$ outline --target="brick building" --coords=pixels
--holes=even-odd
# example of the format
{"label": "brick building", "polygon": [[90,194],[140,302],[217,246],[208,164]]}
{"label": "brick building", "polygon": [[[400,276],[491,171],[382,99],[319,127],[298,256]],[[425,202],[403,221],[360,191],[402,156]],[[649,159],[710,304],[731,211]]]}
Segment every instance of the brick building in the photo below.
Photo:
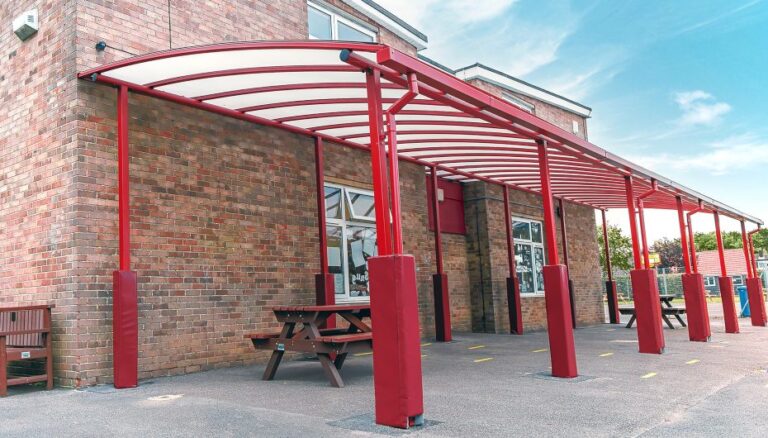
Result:
{"label": "brick building", "polygon": [[[113,61],[160,50],[227,41],[341,38],[378,41],[413,55],[426,46],[426,37],[370,1],[312,0],[213,0],[204,2],[151,0],[16,0],[0,3],[0,22],[7,24],[27,9],[39,10],[40,32],[24,42],[7,30],[0,37],[0,304],[54,303],[55,377],[61,385],[84,386],[112,380],[112,275],[118,256],[115,90],[75,78],[78,72]],[[245,332],[277,327],[269,306],[315,302],[314,274],[319,271],[313,139],[270,127],[260,126],[133,94],[130,101],[132,255],[139,280],[139,378],[170,375],[265,360],[242,338]],[[444,193],[453,192],[453,208],[440,209],[446,220],[465,225],[443,235],[446,271],[449,279],[453,330],[509,333],[505,281],[507,274],[504,214],[500,187],[481,182],[444,182],[440,183]],[[328,143],[325,162],[326,198],[333,201],[327,211],[330,271],[336,275],[337,303],[368,299],[364,256],[371,255],[372,220],[365,212],[371,189],[369,153]],[[424,167],[403,161],[400,170],[405,250],[416,257],[422,337],[434,336],[432,277],[435,266]],[[543,261],[541,197],[530,193],[511,191],[525,330],[545,328],[543,284],[537,272]],[[481,65],[453,72],[473,84],[586,139],[589,109]],[[598,324],[604,320],[593,209],[566,202],[570,267],[575,287],[578,325]]]}

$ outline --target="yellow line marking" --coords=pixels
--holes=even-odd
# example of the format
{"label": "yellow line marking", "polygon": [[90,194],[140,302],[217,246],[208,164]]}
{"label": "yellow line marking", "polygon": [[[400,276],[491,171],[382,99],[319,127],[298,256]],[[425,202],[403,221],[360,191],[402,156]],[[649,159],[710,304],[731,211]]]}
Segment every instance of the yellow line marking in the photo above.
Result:
{"label": "yellow line marking", "polygon": [[483,348],[485,348],[485,345],[475,345],[477,346],[473,346],[468,348],[469,350],[473,350]]}
{"label": "yellow line marking", "polygon": [[421,356],[422,358],[426,358],[428,356],[426,354],[422,354]]}
{"label": "yellow line marking", "polygon": [[609,352],[607,353],[603,353],[598,356],[600,357],[606,357],[611,356],[615,353]]}
{"label": "yellow line marking", "polygon": [[533,353],[536,353],[545,352],[549,350],[545,348],[543,349],[532,350]]}
{"label": "yellow line marking", "polygon": [[425,343],[421,344],[422,347],[429,346],[433,344],[431,343]]}
{"label": "yellow line marking", "polygon": [[485,357],[487,358],[483,358],[474,360],[474,363],[478,363],[485,362],[493,360],[493,358],[489,357]]}
{"label": "yellow line marking", "polygon": [[725,346],[723,345],[709,345],[710,348],[725,348]]}
{"label": "yellow line marking", "polygon": [[640,377],[643,379],[646,379],[651,378],[657,375],[657,373],[655,372],[650,372]]}
{"label": "yellow line marking", "polygon": [[685,363],[689,365],[690,365],[700,362],[700,360],[696,359],[692,359],[694,360],[690,360]]}
{"label": "yellow line marking", "polygon": [[353,355],[357,357],[372,355],[374,353],[372,352],[365,352],[363,353],[359,353]]}

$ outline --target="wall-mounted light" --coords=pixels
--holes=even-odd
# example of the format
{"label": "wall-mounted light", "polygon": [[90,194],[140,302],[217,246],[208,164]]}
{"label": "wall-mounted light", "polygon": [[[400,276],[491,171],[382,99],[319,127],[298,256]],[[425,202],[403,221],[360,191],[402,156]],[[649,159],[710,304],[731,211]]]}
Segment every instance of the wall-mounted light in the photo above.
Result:
{"label": "wall-mounted light", "polygon": [[25,12],[13,20],[13,32],[23,41],[25,41],[34,35],[39,29],[39,22],[37,9],[33,9]]}
{"label": "wall-mounted light", "polygon": [[99,41],[95,46],[96,50],[100,52],[105,50],[107,46],[106,42],[104,41]]}

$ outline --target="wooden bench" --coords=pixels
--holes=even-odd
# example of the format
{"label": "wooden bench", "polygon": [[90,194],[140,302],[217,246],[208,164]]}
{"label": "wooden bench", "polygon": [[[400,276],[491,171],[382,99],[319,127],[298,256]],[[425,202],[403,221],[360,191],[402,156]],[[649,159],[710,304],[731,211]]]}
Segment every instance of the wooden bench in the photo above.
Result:
{"label": "wooden bench", "polygon": [[[680,316],[686,313],[686,309],[681,307],[662,307],[662,318],[670,329],[676,329],[667,316],[674,316],[678,320],[682,327],[686,327],[686,324]],[[624,307],[619,309],[620,313],[624,315],[632,315],[626,327],[627,328],[631,328],[634,323],[636,318],[635,309],[631,307]]]}
{"label": "wooden bench", "polygon": [[[0,396],[6,396],[8,386],[45,382],[47,383],[47,389],[52,389],[53,385],[51,322],[51,309],[55,306],[49,305],[40,305],[38,306],[27,306],[0,308]],[[45,374],[26,376],[11,375],[8,371],[9,362],[32,360],[33,359],[46,359]]]}

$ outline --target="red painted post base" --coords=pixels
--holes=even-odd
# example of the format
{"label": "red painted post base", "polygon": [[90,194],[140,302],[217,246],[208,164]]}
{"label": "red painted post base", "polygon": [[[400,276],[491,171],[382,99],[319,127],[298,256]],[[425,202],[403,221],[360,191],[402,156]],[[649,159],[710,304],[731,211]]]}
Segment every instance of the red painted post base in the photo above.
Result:
{"label": "red painted post base", "polygon": [[733,278],[729,277],[719,277],[719,288],[723,307],[725,327],[726,333],[739,333],[739,323],[736,308],[733,284]]}
{"label": "red painted post base", "polygon": [[439,342],[450,342],[452,339],[449,291],[447,274],[443,273],[441,274],[437,273],[433,275],[433,283],[435,315],[436,339]]}
{"label": "red painted post base", "polygon": [[[335,304],[335,286],[333,274],[327,273],[319,273],[315,275],[316,293],[316,305],[331,305]],[[336,328],[336,319],[333,317],[326,320],[326,322],[321,326],[324,328]]]}
{"label": "red painted post base", "polygon": [[138,386],[138,317],[137,294],[137,274],[132,271],[113,271],[113,359],[114,387],[119,388],[131,388]]}
{"label": "red painted post base", "polygon": [[751,278],[746,280],[751,316],[751,322],[753,326],[766,326],[767,321],[766,318],[766,307],[760,278]]}
{"label": "red painted post base", "polygon": [[690,341],[706,342],[710,340],[711,336],[711,331],[706,299],[705,289],[703,275],[699,273],[682,274],[682,284],[684,295],[688,326],[689,338]]}
{"label": "red painted post base", "polygon": [[507,277],[506,281],[508,305],[508,310],[510,325],[510,331],[512,334],[523,335],[523,325],[520,294],[519,287],[519,282],[517,277]]}
{"label": "red painted post base", "polygon": [[373,332],[373,360],[376,424],[404,428],[417,424],[423,419],[423,396],[418,307],[416,274],[414,257],[410,255],[374,256],[368,259],[369,273],[369,284],[371,295],[371,318],[375,325]]}
{"label": "red painted post base", "polygon": [[575,300],[574,285],[573,281],[570,278],[568,281],[569,301],[571,314],[572,326],[574,329],[577,327],[576,306]]}
{"label": "red painted post base", "polygon": [[578,376],[570,306],[567,266],[563,265],[548,265],[543,267],[543,273],[545,289],[545,299],[552,370],[552,375],[556,377],[571,378]]}
{"label": "red painted post base", "polygon": [[606,289],[608,307],[608,311],[609,321],[612,324],[621,324],[620,315],[618,301],[617,290],[617,286],[615,281],[605,281]]}
{"label": "red painted post base", "polygon": [[656,272],[649,269],[640,269],[630,271],[634,299],[639,348],[639,353],[660,354],[664,353],[665,343],[663,332],[660,303]]}

